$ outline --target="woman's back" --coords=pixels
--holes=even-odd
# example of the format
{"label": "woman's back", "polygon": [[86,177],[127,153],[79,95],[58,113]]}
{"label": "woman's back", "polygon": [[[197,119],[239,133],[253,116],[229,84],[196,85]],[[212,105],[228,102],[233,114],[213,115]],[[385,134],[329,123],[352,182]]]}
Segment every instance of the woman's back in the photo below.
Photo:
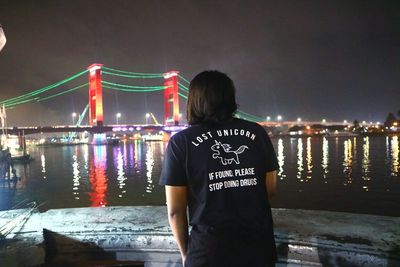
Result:
{"label": "woman's back", "polygon": [[[242,259],[245,251],[249,249],[252,257],[256,257],[255,250],[264,247],[263,256],[269,259],[275,259],[275,255],[272,219],[265,183],[265,172],[275,170],[278,166],[272,145],[264,129],[257,124],[239,119],[233,119],[217,125],[196,125],[178,133],[171,138],[168,148],[161,178],[167,177],[170,170],[182,169],[184,173],[177,175],[175,179],[169,181],[169,185],[187,185],[188,191],[189,223],[193,226],[192,237],[192,246],[195,245],[198,253],[196,262],[200,262],[206,258],[206,254],[219,252],[218,260],[224,258],[223,254],[242,249],[242,253],[230,255],[232,259],[239,256],[235,261]],[[208,244],[204,248],[202,244]],[[198,254],[201,250],[204,254]]]}
{"label": "woman's back", "polygon": [[[160,184],[166,185],[166,193],[169,221],[186,267],[213,266],[267,266],[275,262],[276,255],[271,212],[267,192],[271,192],[271,187],[266,184],[275,184],[278,165],[275,153],[270,140],[264,129],[258,124],[234,118],[237,108],[234,84],[228,76],[218,71],[206,71],[197,75],[190,84],[187,106],[187,117],[190,127],[176,134],[170,140],[165,155]],[[193,227],[188,239],[187,219],[186,210],[189,206],[189,222]]]}

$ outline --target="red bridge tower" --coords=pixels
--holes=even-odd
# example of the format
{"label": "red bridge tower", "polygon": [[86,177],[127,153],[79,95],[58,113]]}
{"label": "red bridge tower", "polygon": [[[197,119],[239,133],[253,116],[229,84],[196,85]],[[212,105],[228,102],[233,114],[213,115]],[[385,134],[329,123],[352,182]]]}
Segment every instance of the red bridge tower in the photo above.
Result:
{"label": "red bridge tower", "polygon": [[179,111],[179,107],[178,84],[178,77],[179,71],[171,71],[164,74],[164,120],[166,125],[179,125],[180,114]]}
{"label": "red bridge tower", "polygon": [[101,72],[101,68],[104,64],[92,64],[87,68],[89,71],[89,125],[98,126],[103,126],[103,102],[102,93]]}

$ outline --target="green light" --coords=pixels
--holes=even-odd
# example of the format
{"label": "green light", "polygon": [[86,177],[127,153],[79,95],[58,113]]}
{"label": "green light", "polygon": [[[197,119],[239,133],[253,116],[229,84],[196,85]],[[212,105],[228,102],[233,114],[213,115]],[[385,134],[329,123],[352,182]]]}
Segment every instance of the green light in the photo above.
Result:
{"label": "green light", "polygon": [[103,66],[102,69],[116,72],[120,73],[125,74],[136,76],[154,76],[163,77],[163,74],[161,73],[142,73],[132,72],[120,70],[110,68],[106,67]]}
{"label": "green light", "polygon": [[242,116],[240,117],[245,117],[252,120],[257,121],[263,121],[263,119],[249,114],[250,115],[247,115],[243,113],[242,113],[239,111],[238,110],[236,114]]}
{"label": "green light", "polygon": [[40,98],[41,97],[32,97],[34,98],[25,99],[23,98],[19,99],[15,99],[8,101],[5,103],[3,103],[4,105],[9,106],[16,104],[14,103],[19,103],[23,101],[25,102],[23,103],[26,103],[30,101],[33,101]]}
{"label": "green light", "polygon": [[39,89],[29,93],[25,94],[6,100],[0,102],[0,104],[9,104],[15,101],[25,99],[30,97],[35,96],[42,93],[52,89],[56,87],[66,83],[77,78],[82,75],[88,72],[88,70],[85,70],[81,72],[63,80],[58,82]]}
{"label": "green light", "polygon": [[237,110],[237,113],[244,117],[252,118],[253,120],[260,121],[264,121],[264,118],[259,117],[248,113],[240,110]]}
{"label": "green light", "polygon": [[37,97],[35,98],[26,100],[22,100],[19,102],[14,102],[10,104],[4,104],[6,108],[9,108],[10,106],[14,107],[14,106],[29,102],[39,99],[39,97]]}
{"label": "green light", "polygon": [[189,98],[187,96],[183,94],[178,92],[178,95],[187,100]]}
{"label": "green light", "polygon": [[179,82],[178,83],[178,87],[182,87],[179,89],[181,89],[185,91],[189,92],[189,88],[185,86]]}
{"label": "green light", "polygon": [[105,85],[102,86],[105,88],[119,91],[130,92],[151,92],[164,90],[164,88],[163,86],[159,86],[162,88],[144,89],[134,89],[118,88]]}
{"label": "green light", "polygon": [[102,81],[102,84],[114,86],[127,88],[134,89],[159,89],[161,90],[166,88],[163,86],[136,86],[123,84],[113,83],[105,81]]}
{"label": "green light", "polygon": [[144,75],[146,76],[140,75],[123,74],[109,72],[107,71],[102,71],[102,74],[104,74],[116,76],[130,78],[141,78],[145,79],[154,78],[161,78],[164,76],[162,75]]}
{"label": "green light", "polygon": [[43,98],[42,98],[36,101],[39,102],[46,101],[46,100],[54,98],[67,93],[74,91],[83,87],[88,86],[88,83],[81,85],[67,90],[50,96]]}
{"label": "green light", "polygon": [[190,82],[185,78],[181,75],[180,74],[177,76],[187,83],[190,84]]}
{"label": "green light", "polygon": [[240,114],[240,115],[238,114],[233,115],[238,118],[243,118],[249,121],[256,122],[260,121],[255,119],[254,119],[250,117],[243,115],[245,114]]}

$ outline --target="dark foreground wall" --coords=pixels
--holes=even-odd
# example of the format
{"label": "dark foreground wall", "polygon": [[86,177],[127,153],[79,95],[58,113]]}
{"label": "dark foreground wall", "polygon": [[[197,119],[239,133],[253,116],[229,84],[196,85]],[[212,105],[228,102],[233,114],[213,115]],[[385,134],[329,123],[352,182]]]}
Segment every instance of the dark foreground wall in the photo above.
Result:
{"label": "dark foreground wall", "polygon": [[[0,238],[0,266],[32,266],[46,263],[46,266],[81,266],[98,261],[108,262],[131,261],[131,266],[135,266],[134,261],[144,262],[144,266],[181,266],[178,251],[167,223],[166,207],[107,207],[103,208],[81,208],[52,210],[42,213],[33,213],[23,226],[19,225],[5,238]],[[279,266],[400,266],[400,218],[332,212],[301,210],[273,209],[279,257]],[[0,228],[22,214],[24,210],[0,211]]]}

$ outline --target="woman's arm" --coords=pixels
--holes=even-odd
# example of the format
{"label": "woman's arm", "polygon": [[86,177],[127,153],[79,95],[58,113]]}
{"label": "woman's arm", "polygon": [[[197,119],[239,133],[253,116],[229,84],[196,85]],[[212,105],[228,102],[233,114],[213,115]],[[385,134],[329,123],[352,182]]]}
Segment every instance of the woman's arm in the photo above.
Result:
{"label": "woman's arm", "polygon": [[184,266],[184,264],[186,257],[188,241],[188,223],[186,210],[187,208],[187,186],[165,186],[166,197],[168,213],[168,217],[169,223],[173,233],[175,239],[178,245],[181,255]]}
{"label": "woman's arm", "polygon": [[275,171],[271,171],[273,172],[267,172],[266,175],[266,183],[265,183],[268,195],[269,200],[276,194],[277,188],[276,190],[277,184],[277,172]]}

